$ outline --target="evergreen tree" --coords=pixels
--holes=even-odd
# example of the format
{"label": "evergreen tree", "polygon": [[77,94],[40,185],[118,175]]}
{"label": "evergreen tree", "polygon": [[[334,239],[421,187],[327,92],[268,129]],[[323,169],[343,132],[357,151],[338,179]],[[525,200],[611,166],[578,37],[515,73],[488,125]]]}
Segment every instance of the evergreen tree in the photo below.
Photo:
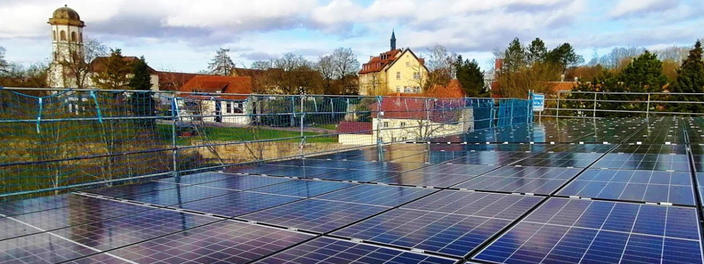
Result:
{"label": "evergreen tree", "polygon": [[576,64],[582,63],[584,60],[580,55],[576,54],[572,47],[569,43],[565,43],[550,51],[550,52],[546,54],[546,60],[551,63],[555,64],[561,67],[563,74],[567,68]]}
{"label": "evergreen tree", "polygon": [[663,74],[662,67],[662,62],[658,59],[656,54],[646,51],[636,58],[624,68],[619,78],[625,91],[632,92],[661,92],[663,87],[667,82],[667,77]]}
{"label": "evergreen tree", "polygon": [[454,66],[455,66],[456,77],[465,93],[469,97],[475,97],[482,96],[484,91],[484,85],[483,74],[478,64],[475,60],[470,61],[467,59],[463,60],[462,55],[458,56]]}
{"label": "evergreen tree", "polygon": [[532,64],[532,63],[544,61],[546,58],[547,53],[547,49],[544,42],[539,38],[535,38],[537,39],[533,40],[528,48],[527,59],[528,62]]}
{"label": "evergreen tree", "polygon": [[526,52],[524,48],[521,44],[519,38],[514,38],[510,43],[507,49],[505,50],[503,58],[503,67],[502,71],[513,72],[517,71],[523,68],[527,65],[527,56]]}
{"label": "evergreen tree", "polygon": [[229,55],[228,56],[229,49],[220,48],[216,53],[216,56],[212,60],[208,67],[208,71],[212,74],[225,76],[230,75],[235,68],[235,65]]}
{"label": "evergreen tree", "polygon": [[[136,116],[141,116],[145,117],[150,116],[154,116],[155,103],[153,99],[153,94],[151,91],[151,79],[148,66],[145,61],[143,56],[133,64],[132,78],[129,83],[130,88],[139,92],[134,92],[130,97],[130,102],[133,114]],[[144,127],[154,127],[155,119],[142,119],[137,122]],[[140,92],[145,91],[147,92]]]}
{"label": "evergreen tree", "polygon": [[[693,49],[689,51],[689,55],[683,62],[681,66],[677,71],[678,75],[675,82],[672,87],[672,92],[683,93],[700,93],[704,92],[704,61],[702,61],[702,49],[701,42],[697,41]],[[701,104],[679,104],[674,110],[702,113],[704,108]],[[683,96],[673,96],[679,100],[690,101],[702,101],[700,96]]]}
{"label": "evergreen tree", "polygon": [[103,60],[102,61],[102,70],[96,71],[92,78],[94,85],[101,89],[107,89],[120,90],[128,88],[131,79],[129,75],[132,73],[132,65],[122,55],[120,49],[111,50],[111,55]]}

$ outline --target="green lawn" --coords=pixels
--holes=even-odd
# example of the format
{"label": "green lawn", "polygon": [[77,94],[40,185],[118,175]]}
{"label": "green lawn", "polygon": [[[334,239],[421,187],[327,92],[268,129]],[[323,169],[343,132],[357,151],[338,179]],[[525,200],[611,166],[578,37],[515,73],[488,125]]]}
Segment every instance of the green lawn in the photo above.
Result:
{"label": "green lawn", "polygon": [[320,128],[331,130],[335,130],[337,129],[337,125],[335,124],[317,124],[313,127]]}
{"label": "green lawn", "polygon": [[[270,129],[258,129],[231,127],[205,127],[200,130],[204,129],[208,139],[216,141],[246,141],[268,139],[286,138],[297,137],[286,141],[297,142],[300,140],[300,132],[294,131],[286,131]],[[329,136],[307,138],[305,142],[328,143],[337,143],[337,135],[333,135]],[[197,135],[189,137],[177,137],[177,144],[182,145],[189,145],[191,140],[201,140],[200,136]],[[171,125],[160,124],[158,127],[161,135],[168,135],[170,140],[171,130]],[[308,132],[304,132],[304,136],[310,136],[321,135],[321,133]]]}

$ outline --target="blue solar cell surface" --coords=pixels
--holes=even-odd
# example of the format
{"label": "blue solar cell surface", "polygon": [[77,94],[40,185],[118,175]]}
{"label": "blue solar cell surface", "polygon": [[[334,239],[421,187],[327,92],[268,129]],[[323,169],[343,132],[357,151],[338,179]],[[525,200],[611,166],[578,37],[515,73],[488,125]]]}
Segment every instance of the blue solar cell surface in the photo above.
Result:
{"label": "blue solar cell surface", "polygon": [[432,189],[408,187],[373,185],[366,184],[344,189],[316,197],[316,199],[322,199],[365,204],[385,206],[397,206],[432,193],[436,191]]}
{"label": "blue solar cell surface", "polygon": [[550,194],[555,191],[569,180],[578,174],[582,170],[573,168],[543,167],[523,167],[507,166],[478,177],[473,178],[457,185],[456,187],[474,190],[481,190],[507,192]]}
{"label": "blue solar cell surface", "polygon": [[[442,191],[397,209],[392,210],[332,233],[335,235],[377,242],[407,248],[413,248],[455,256],[463,257],[482,243],[505,227],[519,215],[526,212],[531,207],[537,204],[541,198],[515,195],[487,194],[456,191]],[[492,199],[492,203],[482,205],[481,200],[486,201]],[[473,203],[467,204],[468,201],[478,201]],[[442,211],[448,211],[453,213],[447,213]]]}
{"label": "blue solar cell surface", "polygon": [[[681,130],[694,125],[690,120],[657,117],[650,120],[581,122],[565,121],[571,125],[548,123],[543,127],[503,127],[435,140],[441,144],[394,144],[383,146],[381,151],[370,148],[228,169],[228,173],[201,173],[134,184],[87,190],[100,196],[82,193],[3,202],[0,209],[0,262],[137,263],[239,263],[257,261],[264,263],[461,263],[466,261],[528,263],[702,263],[702,244],[694,190],[704,190],[696,184],[704,179],[704,147],[686,143]],[[110,197],[167,206],[163,208],[110,199]],[[526,143],[485,144],[483,140],[502,140]],[[481,138],[482,144],[445,143],[449,141],[469,141]],[[576,141],[595,142],[609,141],[613,144],[581,144]],[[698,180],[693,183],[690,169],[693,164]],[[689,146],[693,146],[694,163],[690,165]]]}
{"label": "blue solar cell surface", "polygon": [[255,263],[288,263],[292,264],[327,263],[357,263],[361,264],[386,263],[392,264],[415,263],[442,264],[448,264],[455,263],[456,260],[446,258],[436,257],[418,253],[406,252],[394,249],[356,243],[349,241],[340,240],[328,238],[317,238],[259,261]]}
{"label": "blue solar cell surface", "polygon": [[675,204],[690,205],[695,205],[694,194],[691,182],[691,176],[689,172],[671,171],[672,172],[661,171],[617,170],[591,169],[583,173],[561,191],[558,195],[625,200],[653,202],[667,202]]}
{"label": "blue solar cell surface", "polygon": [[276,207],[246,215],[239,217],[244,219],[282,226],[298,228],[298,229],[321,233],[326,233],[336,229],[389,209],[388,207],[351,203],[322,200],[309,199]]}
{"label": "blue solar cell surface", "polygon": [[621,262],[662,263],[702,263],[702,252],[699,227],[695,208],[674,207],[628,203],[555,198],[551,199],[478,254],[474,259],[493,262],[513,262],[536,263],[540,262],[561,263],[591,262],[610,263]]}

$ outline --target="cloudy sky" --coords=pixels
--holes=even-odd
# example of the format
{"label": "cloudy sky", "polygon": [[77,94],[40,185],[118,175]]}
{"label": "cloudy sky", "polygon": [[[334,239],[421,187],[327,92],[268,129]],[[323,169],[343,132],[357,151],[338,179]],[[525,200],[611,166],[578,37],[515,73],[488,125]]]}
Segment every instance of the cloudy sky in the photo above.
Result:
{"label": "cloudy sky", "polygon": [[430,47],[437,44],[445,46],[450,50],[478,60],[483,67],[491,65],[492,51],[502,48],[516,36],[525,42],[540,36],[550,47],[569,41],[587,60],[595,54],[604,54],[614,47],[643,47],[655,49],[673,46],[689,46],[698,38],[703,38],[704,8],[700,0],[449,0],[442,1],[424,0],[204,0],[197,1],[187,0],[0,0],[0,45],[6,49],[6,59],[23,64],[48,61],[50,53],[50,28],[46,23],[53,10],[65,4],[77,11],[86,25],[84,36],[121,49],[125,55],[145,56],[151,66],[160,70],[193,72],[205,69],[209,60],[219,47],[229,48],[233,59],[239,67],[249,67],[252,61],[272,58],[287,52],[294,52],[312,60],[338,47],[351,47],[361,62],[387,49],[390,32],[395,29],[399,46],[412,48],[422,54]]}

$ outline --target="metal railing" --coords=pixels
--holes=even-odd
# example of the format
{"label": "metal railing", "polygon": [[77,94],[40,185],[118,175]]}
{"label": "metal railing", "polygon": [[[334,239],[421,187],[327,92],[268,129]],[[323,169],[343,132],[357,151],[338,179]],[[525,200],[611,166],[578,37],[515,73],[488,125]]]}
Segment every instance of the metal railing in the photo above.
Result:
{"label": "metal railing", "polygon": [[425,140],[433,138],[466,133],[473,130],[531,122],[532,113],[527,99],[389,97],[309,95],[280,95],[201,93],[162,91],[20,88],[0,88],[0,133],[3,143],[0,147],[0,198],[14,197],[45,192],[55,193],[80,187],[115,184],[161,177],[174,177],[199,171],[219,169],[231,166],[316,155],[323,153],[401,142]]}
{"label": "metal railing", "polygon": [[545,107],[543,112],[535,113],[540,117],[551,117],[590,118],[597,118],[615,116],[626,116],[641,115],[647,117],[654,115],[704,115],[704,93],[677,93],[655,92],[646,93],[642,92],[604,92],[582,91],[559,91],[555,97],[549,98],[545,97]]}

